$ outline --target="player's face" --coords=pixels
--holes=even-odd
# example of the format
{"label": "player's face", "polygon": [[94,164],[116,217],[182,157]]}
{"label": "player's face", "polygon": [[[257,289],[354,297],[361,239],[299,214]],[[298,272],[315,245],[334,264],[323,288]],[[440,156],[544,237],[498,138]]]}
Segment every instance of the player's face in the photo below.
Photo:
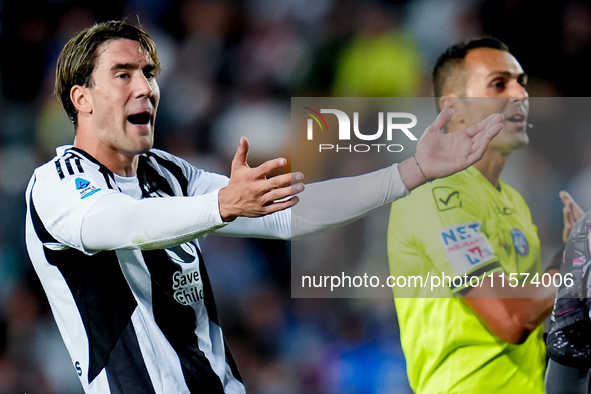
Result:
{"label": "player's face", "polygon": [[140,46],[138,42],[126,39],[118,39],[104,44],[98,49],[99,54],[95,68],[92,75],[94,85],[89,91],[92,107],[92,113],[95,135],[104,147],[130,157],[146,152],[153,146],[154,136],[154,124],[160,93],[154,74],[154,64],[148,55],[140,50]]}
{"label": "player's face", "polygon": [[464,59],[464,66],[466,82],[465,95],[466,99],[461,100],[465,107],[462,112],[467,126],[475,124],[492,113],[502,113],[505,118],[503,129],[490,143],[489,149],[510,152],[524,147],[529,141],[527,134],[527,120],[529,109],[528,94],[526,90],[527,77],[518,61],[508,52],[490,48],[478,48],[469,51]]}

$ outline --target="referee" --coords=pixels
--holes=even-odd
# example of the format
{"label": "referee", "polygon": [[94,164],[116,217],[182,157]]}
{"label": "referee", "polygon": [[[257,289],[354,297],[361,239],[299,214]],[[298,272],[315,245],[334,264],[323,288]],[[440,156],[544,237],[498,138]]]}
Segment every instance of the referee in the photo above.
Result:
{"label": "referee", "polygon": [[545,352],[542,322],[551,313],[555,288],[524,284],[512,289],[508,284],[511,277],[542,279],[540,243],[527,203],[518,192],[499,178],[511,153],[528,145],[527,120],[529,109],[526,74],[505,44],[494,38],[481,38],[452,46],[440,56],[433,70],[433,85],[439,109],[453,108],[454,114],[446,129],[452,134],[495,111],[505,115],[503,130],[490,144],[482,159],[467,169],[419,188],[409,197],[392,203],[388,235],[388,250],[391,274],[397,276],[459,277],[470,280],[442,280],[441,286],[433,289],[394,289],[395,303],[410,383],[415,393],[544,393]]}
{"label": "referee", "polygon": [[[152,148],[155,122],[160,94],[156,78],[160,68],[154,42],[142,29],[124,22],[111,21],[83,30],[66,44],[57,61],[56,92],[75,128],[74,146],[59,147],[55,158],[35,170],[26,192],[27,203],[26,234],[28,252],[48,298],[54,317],[86,394],[143,393],[244,393],[245,389],[221,329],[207,272],[197,239],[211,232],[223,235],[290,239],[352,220],[402,196],[427,180],[463,169],[481,157],[489,142],[501,129],[502,116],[491,116],[476,126],[449,136],[438,134],[452,116],[447,110],[424,133],[415,158],[360,177],[309,184],[298,207],[312,204],[317,217],[300,219],[291,209],[303,188],[301,173],[287,174],[267,179],[267,173],[286,164],[286,159],[274,159],[252,169],[247,164],[248,141],[242,138],[234,159],[230,178],[198,170],[185,161],[166,152]],[[304,195],[321,196],[330,191],[335,182],[352,182],[361,190],[356,196],[364,202],[350,201],[336,208],[331,199],[307,199]]]}

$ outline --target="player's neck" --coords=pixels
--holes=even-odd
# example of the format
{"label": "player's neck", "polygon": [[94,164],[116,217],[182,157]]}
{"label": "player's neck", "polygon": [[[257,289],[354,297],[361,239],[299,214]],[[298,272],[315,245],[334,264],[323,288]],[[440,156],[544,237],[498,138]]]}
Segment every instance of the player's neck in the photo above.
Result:
{"label": "player's neck", "polygon": [[102,142],[96,139],[87,137],[83,134],[77,133],[74,143],[74,147],[82,150],[89,154],[113,173],[125,177],[130,177],[136,175],[138,163],[138,156],[128,156],[103,144]]}
{"label": "player's neck", "polygon": [[474,167],[480,171],[484,176],[495,188],[499,189],[500,182],[499,182],[501,173],[509,157],[510,153],[496,150],[495,151],[488,149],[481,160],[474,164]]}

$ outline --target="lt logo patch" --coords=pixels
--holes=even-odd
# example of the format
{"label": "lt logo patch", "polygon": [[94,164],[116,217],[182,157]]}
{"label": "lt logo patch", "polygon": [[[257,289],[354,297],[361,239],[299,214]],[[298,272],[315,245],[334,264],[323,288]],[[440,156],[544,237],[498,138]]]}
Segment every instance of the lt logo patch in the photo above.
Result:
{"label": "lt logo patch", "polygon": [[460,192],[452,188],[448,187],[435,187],[432,191],[437,207],[438,211],[444,211],[449,210],[455,208],[461,207]]}

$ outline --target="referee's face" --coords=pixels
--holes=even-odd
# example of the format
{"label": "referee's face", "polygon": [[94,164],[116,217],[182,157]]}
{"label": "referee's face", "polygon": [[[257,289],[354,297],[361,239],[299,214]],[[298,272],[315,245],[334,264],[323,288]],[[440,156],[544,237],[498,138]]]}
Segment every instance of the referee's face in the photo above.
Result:
{"label": "referee's face", "polygon": [[527,77],[518,61],[508,52],[490,48],[478,48],[469,51],[464,59],[465,85],[465,99],[460,100],[461,111],[465,127],[475,124],[493,113],[502,113],[505,118],[503,129],[490,143],[489,149],[508,152],[523,148],[529,141],[527,133],[527,120],[529,109],[528,94],[526,90]]}
{"label": "referee's face", "polygon": [[146,152],[152,147],[154,139],[154,123],[160,95],[159,88],[154,75],[154,64],[148,55],[141,50],[138,42],[126,39],[119,39],[107,42],[100,47],[96,65],[92,75],[93,81],[93,87],[89,89],[89,97],[91,101],[92,109],[90,116],[94,134],[101,149],[131,157]]}

